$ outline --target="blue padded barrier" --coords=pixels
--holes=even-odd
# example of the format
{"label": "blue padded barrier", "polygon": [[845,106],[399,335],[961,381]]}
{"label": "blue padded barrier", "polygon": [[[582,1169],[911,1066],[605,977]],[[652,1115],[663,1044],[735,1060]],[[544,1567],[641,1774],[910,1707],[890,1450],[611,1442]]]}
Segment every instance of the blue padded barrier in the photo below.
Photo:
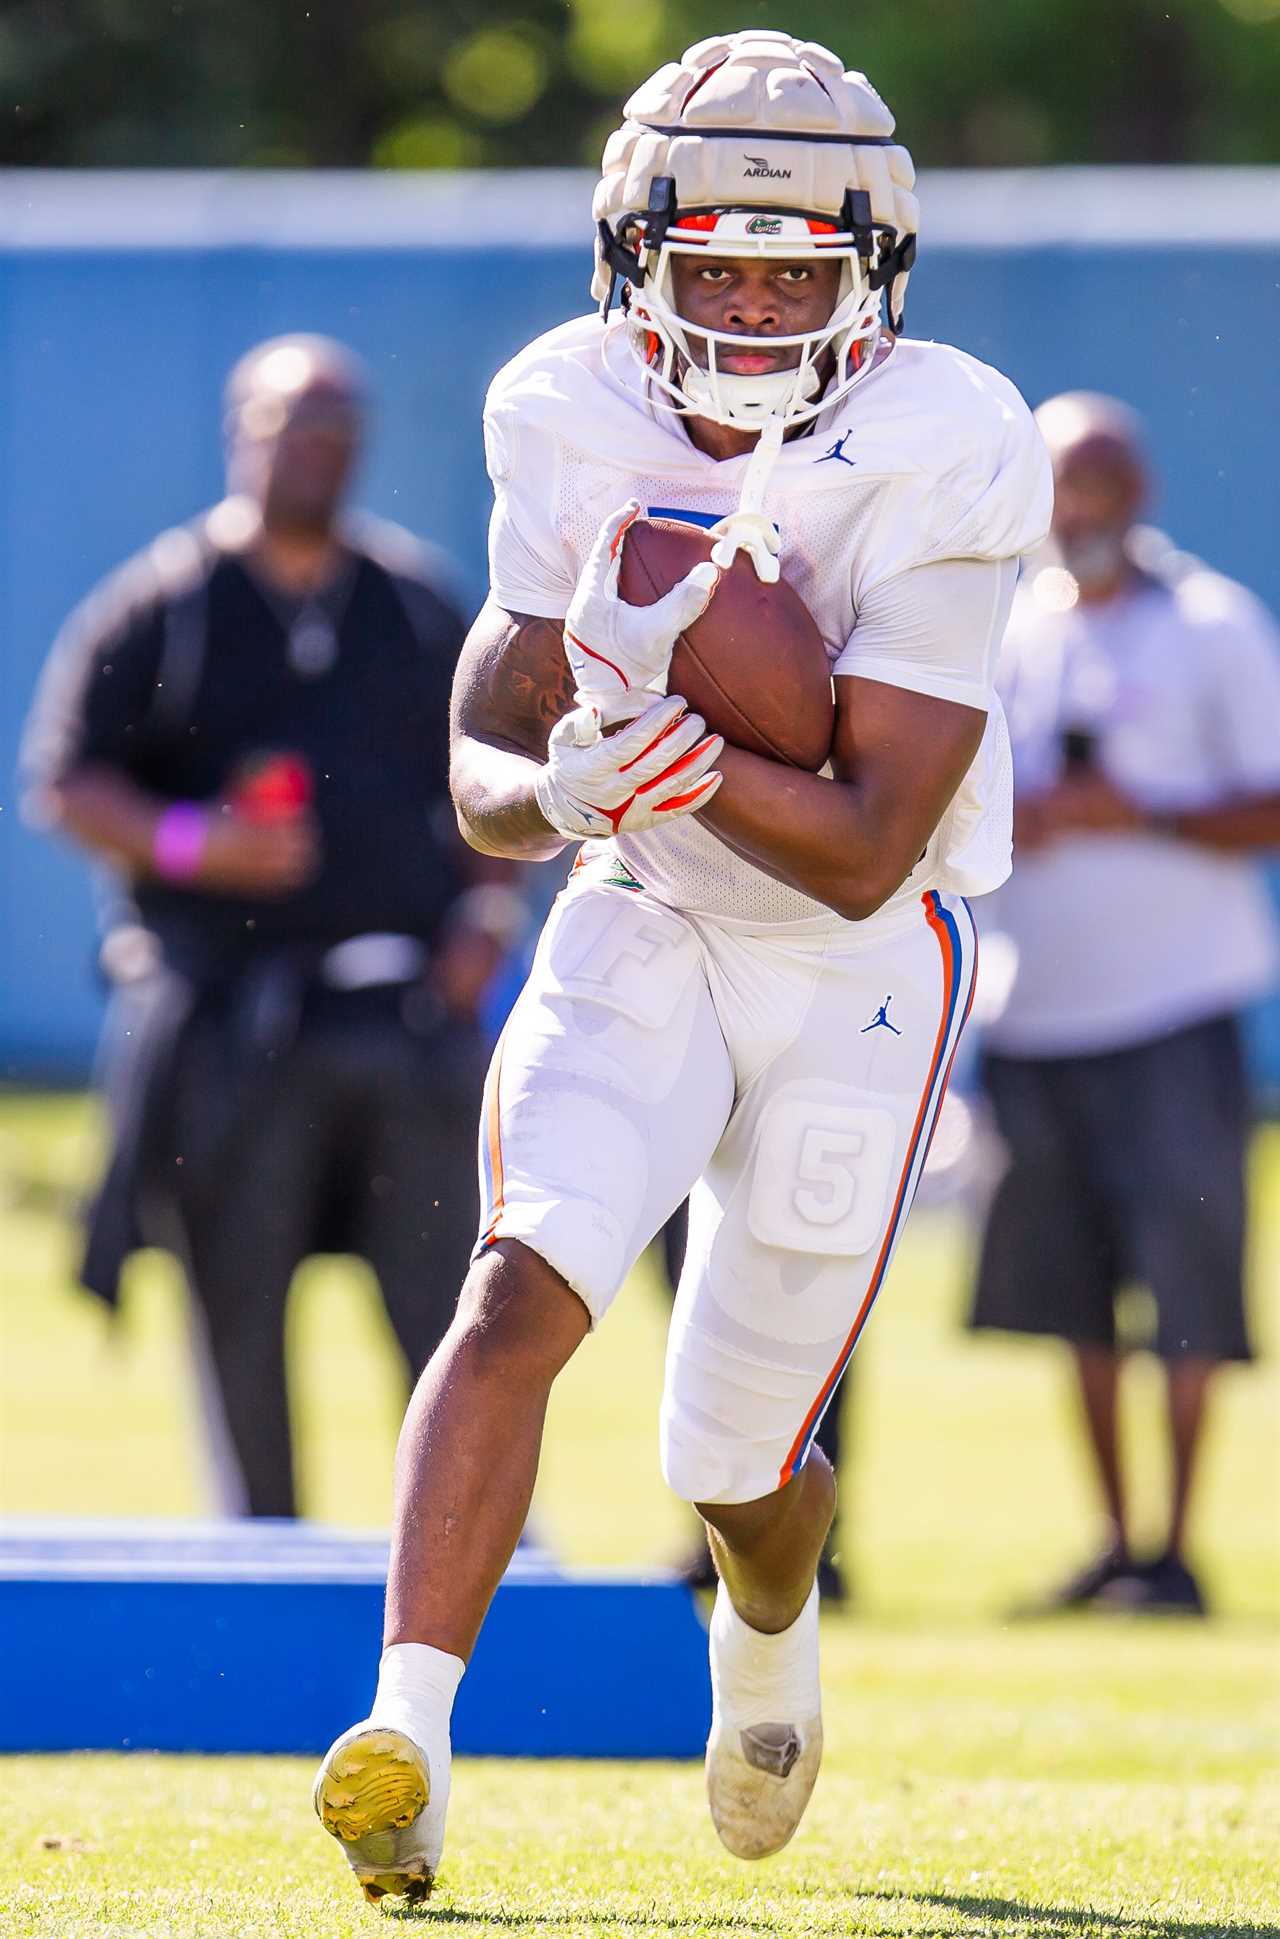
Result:
{"label": "blue padded barrier", "polygon": [[[367,1712],[376,1676],[387,1553],[385,1541],[299,1524],[34,1523],[13,1525],[0,1538],[0,1750],[11,1752],[85,1749],[318,1754],[341,1729]],[[689,1591],[673,1579],[568,1575],[537,1550],[521,1550],[498,1591],[455,1709],[454,1744],[459,1754],[693,1758],[703,1750],[711,1710],[704,1629]],[[28,1674],[54,1634],[63,1640],[58,1679]]]}
{"label": "blue padded barrier", "polygon": [[[232,361],[255,340],[286,330],[320,330],[346,339],[369,363],[376,389],[375,437],[357,494],[370,510],[406,523],[453,553],[469,600],[483,595],[489,492],[481,454],[480,407],[491,374],[537,332],[588,308],[593,174],[585,170],[471,174],[94,172],[0,171],[0,891],[0,1079],[24,1081],[43,1071],[83,1077],[101,1018],[86,870],[69,850],[22,828],[12,787],[19,730],[47,646],[66,611],[106,571],[162,529],[214,500],[221,488],[219,385]],[[956,342],[1009,373],[1032,402],[1068,386],[1116,390],[1146,415],[1161,488],[1154,515],[1178,543],[1246,582],[1280,609],[1273,480],[1280,371],[1273,344],[1280,263],[1280,170],[1168,168],[947,171],[922,176],[923,240],[909,305],[911,334]],[[1280,1088],[1280,1000],[1256,1020],[1257,1071]]]}

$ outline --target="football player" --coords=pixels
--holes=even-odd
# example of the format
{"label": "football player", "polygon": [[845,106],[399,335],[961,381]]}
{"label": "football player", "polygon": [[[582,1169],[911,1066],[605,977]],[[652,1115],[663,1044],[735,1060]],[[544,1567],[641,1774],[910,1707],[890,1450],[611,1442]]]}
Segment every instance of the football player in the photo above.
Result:
{"label": "football player", "polygon": [[[493,1061],[480,1140],[486,1212],[453,1329],[419,1382],[400,1441],[384,1651],[372,1714],[336,1741],[317,1774],[314,1802],[369,1895],[428,1893],[443,1849],[454,1691],[529,1509],[549,1389],[651,1238],[692,1187],[688,1254],[671,1327],[659,1437],[666,1479],[705,1519],[720,1580],[709,1633],[714,1712],[706,1765],[711,1817],[730,1852],[755,1859],[783,1847],[801,1819],[822,1754],[815,1568],[834,1510],[834,1480],[813,1439],[884,1280],[919,1178],[973,990],[976,936],[964,897],[993,889],[1009,871],[1011,779],[1007,736],[991,678],[1022,551],[1043,537],[1050,516],[1050,469],[1028,411],[1009,381],[960,351],[900,334],[917,224],[912,165],[873,87],[821,46],[757,30],[703,41],[640,87],[607,147],[595,204],[599,311],[537,339],[494,380],[484,420],[492,485],[491,596],[464,649],[454,693],[453,792],[462,831],[484,853],[539,860],[584,843]],[[714,596],[717,565],[705,564],[644,610],[618,599],[619,546],[636,512],[710,525],[720,566],[745,547],[762,579],[785,567],[827,640],[838,704],[829,772],[816,777],[726,745],[666,687],[673,641]]]}

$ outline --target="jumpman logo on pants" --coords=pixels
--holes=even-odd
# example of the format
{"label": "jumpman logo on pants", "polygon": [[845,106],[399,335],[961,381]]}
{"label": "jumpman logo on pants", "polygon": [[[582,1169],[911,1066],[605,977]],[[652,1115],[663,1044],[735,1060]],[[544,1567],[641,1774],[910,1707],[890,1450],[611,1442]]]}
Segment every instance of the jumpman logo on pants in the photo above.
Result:
{"label": "jumpman logo on pants", "polygon": [[862,1030],[859,1034],[865,1034],[878,1028],[888,1029],[892,1034],[901,1035],[901,1031],[889,1021],[887,1012],[892,999],[891,993],[879,1007],[871,1021]]}

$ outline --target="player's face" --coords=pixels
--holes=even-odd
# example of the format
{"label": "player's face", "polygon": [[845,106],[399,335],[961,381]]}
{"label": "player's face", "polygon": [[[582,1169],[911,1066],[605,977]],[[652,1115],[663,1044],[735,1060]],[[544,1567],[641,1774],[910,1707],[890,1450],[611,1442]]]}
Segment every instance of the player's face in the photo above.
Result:
{"label": "player's face", "polygon": [[1082,584],[1109,581],[1121,569],[1126,537],[1142,507],[1143,483],[1140,472],[1127,453],[1082,449],[1059,454],[1055,468],[1055,496],[1053,535],[1066,566]]}
{"label": "player's face", "polygon": [[[672,294],[675,311],[688,323],[731,334],[764,338],[793,336],[820,330],[833,314],[839,291],[840,265],[833,261],[747,259],[677,255],[672,258]],[[794,345],[777,349],[734,353],[717,346],[717,367],[734,375],[759,376],[799,366],[801,346]],[[707,359],[705,340],[691,335],[690,344],[696,361],[705,368]]]}
{"label": "player's face", "polygon": [[267,388],[249,400],[243,412],[237,447],[238,471],[242,486],[260,503],[268,523],[302,532],[327,532],[338,509],[358,453],[360,438],[360,413],[352,396],[342,387],[317,378],[292,395],[279,395]]}

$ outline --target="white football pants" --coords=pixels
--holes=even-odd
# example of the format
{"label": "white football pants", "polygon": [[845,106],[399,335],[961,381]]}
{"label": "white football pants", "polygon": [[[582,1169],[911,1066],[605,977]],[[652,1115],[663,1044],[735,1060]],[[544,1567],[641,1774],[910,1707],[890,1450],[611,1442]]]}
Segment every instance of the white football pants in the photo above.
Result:
{"label": "white football pants", "polygon": [[835,919],[762,927],[688,915],[656,901],[614,863],[580,867],[550,913],[530,975],[492,1059],[481,1127],[482,1224],[477,1257],[497,1239],[520,1239],[564,1277],[598,1323],[643,1248],[691,1192],[689,1246],[670,1330],[661,1418],[662,1463],[670,1487],[690,1502],[737,1503],[771,1494],[801,1468],[891,1262],[923,1165],[975,984],[977,941],[967,904],[932,890],[893,918],[854,925]]}

